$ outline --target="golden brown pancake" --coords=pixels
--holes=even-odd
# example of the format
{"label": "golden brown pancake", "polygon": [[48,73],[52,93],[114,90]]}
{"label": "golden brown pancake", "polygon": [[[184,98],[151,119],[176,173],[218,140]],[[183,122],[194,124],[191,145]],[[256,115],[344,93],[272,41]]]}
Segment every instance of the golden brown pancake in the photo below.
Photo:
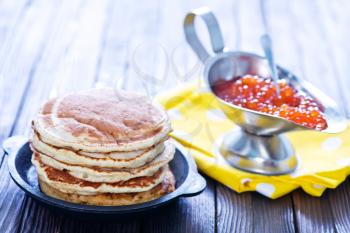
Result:
{"label": "golden brown pancake", "polygon": [[40,151],[38,151],[34,148],[32,148],[35,157],[40,160],[44,164],[59,170],[65,170],[71,175],[77,178],[83,179],[87,181],[98,182],[103,182],[110,183],[118,181],[131,179],[137,177],[145,176],[149,176],[153,174],[173,159],[175,148],[172,143],[167,143],[164,151],[158,156],[150,162],[139,167],[133,168],[112,168],[96,166],[87,166],[71,164],[57,160],[56,158],[53,158],[51,154],[45,154]]}
{"label": "golden brown pancake", "polygon": [[92,89],[68,95],[56,100],[53,100],[46,103],[41,112],[33,122],[33,127],[40,135],[45,143],[61,147],[65,147],[92,152],[127,151],[147,148],[162,140],[171,130],[165,111],[157,107],[144,97],[130,92],[122,91],[116,91],[112,89]]}
{"label": "golden brown pancake", "polygon": [[175,180],[172,173],[169,169],[163,181],[155,187],[150,190],[144,192],[132,193],[103,193],[92,195],[83,195],[71,193],[65,193],[51,186],[43,180],[39,178],[40,187],[43,192],[49,196],[60,199],[66,201],[79,204],[97,205],[104,206],[116,206],[129,205],[141,203],[153,200],[158,198],[162,196],[175,190]]}
{"label": "golden brown pancake", "polygon": [[139,167],[152,160],[158,155],[164,151],[164,141],[160,142],[157,144],[143,150],[122,152],[91,153],[83,151],[76,151],[72,149],[68,148],[62,148],[48,144],[44,142],[39,138],[41,137],[34,132],[33,131],[30,141],[32,147],[38,151],[43,153],[49,155],[57,160],[71,164],[87,166],[107,167],[116,168],[122,168],[126,167],[131,168]]}
{"label": "golden brown pancake", "polygon": [[63,192],[70,193],[76,193],[84,195],[91,195],[104,192],[109,193],[123,193],[140,192],[147,191],[153,188],[163,181],[167,171],[169,170],[168,165],[164,166],[151,176],[138,177],[124,181],[114,182],[115,183],[92,182],[77,178],[71,175],[65,170],[62,171],[46,165],[39,160],[41,159],[35,156],[32,158],[32,162],[35,166],[39,177],[51,186]]}

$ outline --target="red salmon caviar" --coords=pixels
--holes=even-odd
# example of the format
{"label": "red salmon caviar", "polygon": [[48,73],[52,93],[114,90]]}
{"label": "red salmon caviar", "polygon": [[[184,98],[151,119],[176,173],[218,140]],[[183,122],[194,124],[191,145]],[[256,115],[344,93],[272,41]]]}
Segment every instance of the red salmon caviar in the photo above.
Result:
{"label": "red salmon caviar", "polygon": [[320,103],[319,103],[310,96],[298,91],[294,88],[285,80],[279,80],[278,84],[280,88],[280,95],[278,96],[276,92],[276,88],[272,80],[270,79],[250,75],[242,76],[229,81],[224,81],[219,83],[213,87],[213,90],[216,95],[227,102],[249,109],[274,115],[287,119],[301,125],[318,130],[322,130],[327,128],[327,123],[323,114],[323,108]]}

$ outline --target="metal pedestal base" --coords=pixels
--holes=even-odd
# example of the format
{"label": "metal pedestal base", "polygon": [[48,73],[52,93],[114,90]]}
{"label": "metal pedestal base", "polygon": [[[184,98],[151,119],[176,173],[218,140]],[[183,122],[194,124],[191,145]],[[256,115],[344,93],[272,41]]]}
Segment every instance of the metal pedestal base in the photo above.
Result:
{"label": "metal pedestal base", "polygon": [[238,128],[224,136],[222,143],[219,150],[222,156],[227,160],[229,164],[235,167],[247,171],[267,175],[278,175],[292,172],[297,167],[297,160],[292,146],[286,138],[282,135],[270,136],[257,136],[246,132]]}

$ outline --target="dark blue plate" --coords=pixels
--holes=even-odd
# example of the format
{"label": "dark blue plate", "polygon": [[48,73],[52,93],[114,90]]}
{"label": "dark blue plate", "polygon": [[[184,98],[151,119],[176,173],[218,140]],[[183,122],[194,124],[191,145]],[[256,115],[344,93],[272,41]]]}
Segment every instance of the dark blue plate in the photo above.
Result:
{"label": "dark blue plate", "polygon": [[178,198],[179,197],[188,197],[197,195],[205,189],[206,185],[205,179],[198,173],[196,168],[192,161],[188,158],[177,148],[174,158],[170,163],[171,170],[172,170],[176,179],[176,190],[155,200],[139,204],[123,206],[98,206],[79,204],[75,204],[50,197],[41,192],[37,179],[37,175],[34,167],[31,162],[31,157],[32,153],[29,147],[29,143],[27,142],[21,146],[17,146],[18,149],[12,147],[9,151],[4,145],[5,149],[9,154],[8,163],[10,174],[15,183],[30,196],[45,205],[56,210],[73,213],[73,214],[113,216],[120,215],[126,215],[131,214],[152,210]]}

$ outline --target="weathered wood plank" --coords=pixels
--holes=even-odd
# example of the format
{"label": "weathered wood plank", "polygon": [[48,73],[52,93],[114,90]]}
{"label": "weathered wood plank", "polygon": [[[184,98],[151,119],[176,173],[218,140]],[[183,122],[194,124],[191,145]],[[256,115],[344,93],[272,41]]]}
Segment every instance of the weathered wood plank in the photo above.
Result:
{"label": "weathered wood plank", "polygon": [[244,232],[248,233],[253,232],[254,227],[253,222],[253,215],[254,215],[252,207],[252,196],[250,193],[238,194],[234,192],[230,189],[222,185],[217,184],[217,226],[218,232]]}
{"label": "weathered wood plank", "polygon": [[215,183],[209,178],[207,178],[207,188],[203,193],[197,196],[189,198],[181,198],[177,202],[173,203],[165,208],[160,209],[150,216],[143,219],[142,226],[143,232],[160,232],[215,232],[215,206],[214,201]]}
{"label": "weathered wood plank", "polygon": [[[33,3],[32,5],[18,6],[24,9],[19,10],[22,13],[16,13],[14,21],[10,26],[13,27],[5,35],[0,47],[0,56],[5,59],[0,60],[0,104],[2,107],[0,111],[0,143],[10,133],[12,125],[15,119],[16,113],[21,101],[21,97],[29,82],[29,75],[33,66],[40,60],[42,46],[46,43],[45,42],[43,34],[46,32],[49,25],[51,5],[48,5],[46,12],[38,12],[38,6]],[[42,17],[42,21],[37,21],[36,16]],[[31,27],[31,31],[27,29]]]}
{"label": "weathered wood plank", "polygon": [[28,1],[27,0],[13,1],[9,0],[5,0],[0,2],[0,43],[0,47],[4,46],[4,44],[7,44],[10,38],[12,38],[10,35],[17,26],[16,24],[20,21],[21,17],[26,10]]}
{"label": "weathered wood plank", "polygon": [[8,173],[7,164],[0,170],[0,174],[3,178],[0,182],[0,221],[1,225],[0,226],[0,232],[16,232],[17,228],[21,223],[20,214],[21,216],[21,202],[22,204],[25,196],[21,193],[17,196],[16,193],[21,192],[19,189],[11,180]]}
{"label": "weathered wood plank", "polygon": [[114,220],[108,223],[101,223],[100,233],[101,232],[106,232],[104,233],[114,232],[129,233],[142,232],[142,228],[140,227],[141,223],[141,217],[133,216],[134,217],[123,219],[118,219],[114,221]]}
{"label": "weathered wood plank", "polygon": [[252,207],[254,224],[254,232],[295,232],[294,225],[293,209],[292,208],[291,199],[289,195],[275,200],[272,200],[262,196],[260,194],[254,193],[252,196]]}
{"label": "weathered wood plank", "polygon": [[97,221],[94,220],[88,221],[81,221],[74,219],[66,217],[64,217],[62,223],[61,222],[60,232],[68,233],[71,232],[81,233],[85,232],[89,233],[100,232],[101,226],[102,225],[95,222]]}
{"label": "weathered wood plank", "polygon": [[337,89],[340,93],[342,106],[347,114],[348,118],[350,115],[350,105],[348,104],[350,101],[350,95],[347,87],[350,85],[350,82],[348,76],[350,69],[348,65],[348,59],[350,52],[350,45],[348,42],[350,39],[350,34],[348,27],[350,21],[350,17],[347,13],[350,9],[350,5],[347,3],[339,1],[334,1],[330,2],[326,1],[315,1],[314,6],[317,10],[316,18],[319,23],[318,27],[321,32],[326,42],[324,46],[327,50],[327,58],[329,63],[332,67],[332,76],[327,77],[332,82],[336,83]]}
{"label": "weathered wood plank", "polygon": [[[46,43],[45,42],[46,35],[50,35],[51,29],[48,23],[54,19],[53,11],[57,8],[58,3],[52,2],[47,5],[46,11],[40,11],[40,2],[34,2],[25,9],[16,27],[10,35],[9,43],[3,46],[0,51],[0,56],[7,59],[0,60],[0,73],[2,81],[0,82],[1,104],[0,117],[1,139],[12,133],[13,129],[13,123],[20,108],[22,108],[23,100],[27,91],[30,80],[31,73],[41,58],[42,50]],[[0,213],[0,232],[15,231],[19,225],[20,217],[20,210],[24,196],[10,179],[8,172],[6,161],[1,152],[2,161],[0,170],[3,178],[0,182]],[[36,20],[40,17],[40,21]]]}
{"label": "weathered wood plank", "polygon": [[132,8],[130,6],[130,1],[116,1],[108,8],[108,14],[110,18],[107,22],[106,29],[104,32],[105,36],[103,38],[101,50],[96,71],[94,86],[101,87],[115,87],[124,88],[127,82],[127,78],[125,74],[128,70],[129,66],[128,51],[128,44],[134,28],[130,26],[132,20],[131,16],[133,12]]}
{"label": "weathered wood plank", "polygon": [[[335,80],[335,69],[331,63],[331,52],[327,44],[330,42],[326,40],[326,34],[322,29],[322,24],[318,23],[322,20],[317,8],[311,1],[306,2],[298,0],[290,2],[290,6],[292,27],[291,29],[295,35],[295,41],[298,45],[299,58],[302,62],[302,67],[303,77],[311,82],[322,90],[339,103],[340,103],[343,98],[342,94],[339,90],[338,84]],[[345,111],[344,106],[341,110]]]}
{"label": "weathered wood plank", "polygon": [[295,34],[293,30],[293,25],[291,19],[290,9],[290,4],[286,1],[267,0],[262,3],[265,9],[267,27],[269,30],[270,35],[273,41],[273,46],[275,58],[277,63],[283,67],[289,70],[293,73],[299,77],[304,78],[304,76],[301,69],[302,65],[301,63],[298,44],[296,42],[295,38]]}
{"label": "weathered wood plank", "polygon": [[304,193],[300,190],[298,190],[293,193],[293,198],[295,210],[296,222],[298,232],[322,232],[326,233],[331,232],[335,232],[332,214],[330,210],[330,205],[327,197],[330,191],[325,193],[322,197],[312,197]]}
{"label": "weathered wood plank", "polygon": [[22,214],[21,221],[18,225],[18,232],[60,232],[61,227],[63,218],[61,216],[57,216],[52,213],[50,209],[44,208],[40,205],[33,199],[27,196],[25,196],[23,200],[21,210]]}
{"label": "weathered wood plank", "polygon": [[56,80],[54,92],[50,95],[59,95],[84,89],[91,88],[96,78],[97,67],[96,67],[100,58],[101,49],[103,46],[103,41],[105,28],[108,24],[106,17],[109,11],[109,7],[108,0],[98,1],[83,1],[80,7],[79,14],[77,19],[79,23],[73,22],[70,26],[76,28],[76,32],[72,38],[71,44],[66,50],[66,57],[55,75],[60,76],[54,80]]}
{"label": "weathered wood plank", "polygon": [[161,8],[160,1],[153,0],[146,3],[143,7],[133,8],[133,1],[128,2],[126,7],[130,12],[125,15],[126,19],[134,25],[129,35],[127,47],[127,57],[128,61],[126,65],[128,69],[124,72],[125,78],[124,76],[125,81],[124,85],[125,89],[136,91],[145,94],[153,96],[155,95],[156,86],[154,84],[159,76],[157,73],[157,66],[164,67],[164,61],[158,59],[160,56],[164,58],[164,51],[158,40],[159,30],[159,25],[161,20],[160,15]]}
{"label": "weathered wood plank", "polygon": [[350,232],[350,218],[349,214],[350,202],[350,180],[349,177],[346,181],[334,190],[332,190],[328,193],[329,207],[331,210],[333,217],[333,223],[337,232],[340,233],[345,233]]}

